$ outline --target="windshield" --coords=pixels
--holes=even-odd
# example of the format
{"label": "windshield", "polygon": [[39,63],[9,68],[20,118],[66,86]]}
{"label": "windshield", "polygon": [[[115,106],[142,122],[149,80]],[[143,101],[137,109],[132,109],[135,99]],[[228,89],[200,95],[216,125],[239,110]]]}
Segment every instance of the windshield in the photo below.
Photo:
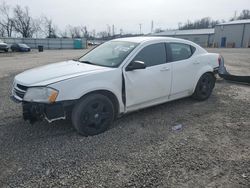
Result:
{"label": "windshield", "polygon": [[128,55],[138,44],[138,43],[129,42],[123,41],[109,41],[107,42],[102,44],[91,51],[79,59],[79,61],[96,65],[111,67],[118,67]]}
{"label": "windshield", "polygon": [[20,47],[29,48],[26,44],[19,44]]}

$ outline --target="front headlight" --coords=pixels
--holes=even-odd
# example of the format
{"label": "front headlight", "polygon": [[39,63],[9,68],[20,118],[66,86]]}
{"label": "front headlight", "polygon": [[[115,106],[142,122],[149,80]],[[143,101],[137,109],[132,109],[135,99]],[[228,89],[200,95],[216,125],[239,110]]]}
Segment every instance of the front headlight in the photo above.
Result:
{"label": "front headlight", "polygon": [[32,87],[34,88],[29,88],[25,94],[24,98],[22,99],[25,101],[34,102],[51,103],[55,102],[58,95],[58,91],[52,88],[44,87]]}

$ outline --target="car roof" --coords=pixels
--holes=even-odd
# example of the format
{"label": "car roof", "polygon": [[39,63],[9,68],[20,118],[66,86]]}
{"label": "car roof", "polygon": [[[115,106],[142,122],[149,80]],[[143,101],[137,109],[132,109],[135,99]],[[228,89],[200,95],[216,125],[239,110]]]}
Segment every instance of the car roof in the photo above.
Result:
{"label": "car roof", "polygon": [[172,42],[190,42],[188,41],[183,39],[179,39],[170,37],[166,37],[152,36],[141,36],[139,37],[134,37],[120,38],[112,40],[113,41],[124,41],[129,42],[142,43],[150,41],[163,41],[161,40]]}
{"label": "car roof", "polygon": [[200,52],[206,53],[207,51],[200,46],[193,42],[188,40],[177,38],[170,37],[154,36],[139,36],[141,37],[136,37],[120,38],[112,40],[113,41],[122,41],[138,43],[143,44],[143,43],[154,42],[167,42],[178,43],[182,43],[194,46],[197,50],[198,48]]}

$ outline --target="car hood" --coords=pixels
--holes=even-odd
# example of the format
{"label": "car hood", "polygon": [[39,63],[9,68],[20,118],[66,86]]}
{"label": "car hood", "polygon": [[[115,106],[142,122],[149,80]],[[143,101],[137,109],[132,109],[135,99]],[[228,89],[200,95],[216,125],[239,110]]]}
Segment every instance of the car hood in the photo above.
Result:
{"label": "car hood", "polygon": [[79,76],[86,75],[109,70],[113,68],[98,66],[82,63],[76,61],[70,60],[71,61],[66,61],[43,66],[25,71],[23,73],[19,74],[15,77],[15,82],[27,86],[43,86],[47,85],[67,79],[68,79]]}
{"label": "car hood", "polygon": [[7,46],[7,44],[5,43],[0,42],[0,45],[3,46]]}

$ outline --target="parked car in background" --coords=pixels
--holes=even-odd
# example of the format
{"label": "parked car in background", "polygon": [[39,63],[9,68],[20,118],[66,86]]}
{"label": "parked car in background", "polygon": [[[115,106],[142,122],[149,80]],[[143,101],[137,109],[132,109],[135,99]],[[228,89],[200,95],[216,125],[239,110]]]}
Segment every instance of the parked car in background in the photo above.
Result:
{"label": "parked car in background", "polygon": [[29,46],[25,44],[21,43],[16,43],[11,45],[11,50],[14,52],[29,52],[31,50]]}
{"label": "parked car in background", "polygon": [[102,44],[92,50],[77,60],[72,60],[48,65],[26,71],[16,76],[14,80],[12,92],[12,98],[16,101],[22,103],[24,119],[33,122],[44,119],[50,122],[61,119],[69,118],[77,131],[85,136],[98,134],[107,130],[115,118],[129,112],[189,96],[201,101],[208,99],[214,88],[216,79],[215,74],[217,73],[221,58],[220,54],[208,53],[205,49],[190,41],[180,39],[163,37],[134,37],[132,38],[115,39]]}
{"label": "parked car in background", "polygon": [[102,43],[99,41],[89,41],[88,44],[89,46],[93,46],[100,45]]}
{"label": "parked car in background", "polygon": [[3,51],[8,52],[9,47],[7,46],[9,45],[0,40],[0,51]]}

